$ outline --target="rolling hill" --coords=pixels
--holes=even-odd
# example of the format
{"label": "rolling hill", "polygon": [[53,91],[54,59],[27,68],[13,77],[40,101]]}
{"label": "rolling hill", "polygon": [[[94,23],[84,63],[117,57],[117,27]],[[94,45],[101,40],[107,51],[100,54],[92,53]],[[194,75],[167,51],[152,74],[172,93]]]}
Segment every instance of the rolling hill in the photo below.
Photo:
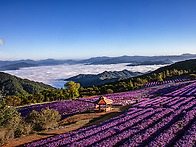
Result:
{"label": "rolling hill", "polygon": [[191,72],[196,72],[196,59],[191,59],[189,60],[188,60],[177,62],[171,65],[166,66],[158,69],[154,71],[155,73],[162,72],[168,70],[175,70],[173,69],[180,70],[189,70]]}
{"label": "rolling hill", "polygon": [[49,89],[54,88],[50,86],[42,83],[38,82],[31,81],[27,79],[22,79],[18,77],[14,76],[11,75],[6,73],[0,72],[0,91],[2,95],[14,95],[19,93],[20,94],[32,94],[36,93],[45,89]]}
{"label": "rolling hill", "polygon": [[[148,80],[153,78],[156,74],[157,75],[165,73],[166,75],[167,71],[169,75],[164,78],[168,79],[167,78],[171,79],[177,77],[186,76],[190,74],[195,74],[196,72],[196,59],[191,59],[189,60],[188,60],[177,62],[173,64],[169,65],[159,68],[156,70],[146,74],[140,75],[142,76],[134,77],[137,78],[148,79]],[[131,79],[126,79],[129,80]],[[183,73],[180,73],[181,72]]]}
{"label": "rolling hill", "polygon": [[20,68],[27,67],[34,67],[39,65],[35,64],[29,63],[24,62],[21,62],[17,63],[6,65],[0,67],[0,71],[11,70],[19,70]]}
{"label": "rolling hill", "polygon": [[171,64],[175,63],[168,59],[165,60],[153,61],[144,61],[140,63],[129,64],[126,66],[134,66],[147,65],[163,65],[167,64]]}
{"label": "rolling hill", "polygon": [[127,82],[127,84],[130,80],[131,77],[133,81],[137,81],[137,78],[146,79],[150,82],[150,80],[155,81],[156,81],[156,79],[155,75],[157,75],[161,73],[166,73],[168,70],[170,75],[165,77],[166,79],[169,78],[171,79],[176,77],[179,76],[184,76],[184,73],[179,75],[177,74],[179,73],[175,73],[172,71],[183,71],[183,73],[185,69],[188,73],[185,74],[187,74],[196,73],[196,59],[192,59],[190,60],[182,61],[166,66],[160,68],[156,70],[149,73],[143,74],[142,74],[138,72],[132,72],[127,70],[111,72],[112,71],[106,71],[100,74],[95,75],[91,74],[81,74],[65,80],[68,81],[72,81],[80,83],[83,87],[89,87],[93,85],[98,86],[100,86],[106,84],[106,85],[109,83],[113,85],[113,86],[123,81]]}
{"label": "rolling hill", "polygon": [[[177,81],[181,81],[181,79],[188,79],[186,78],[196,79],[196,59],[190,59],[192,60],[188,60],[175,63],[174,64],[163,67],[149,73],[148,73],[141,75],[135,77],[117,80],[113,82],[108,82],[104,84],[97,85],[96,89],[91,86],[87,87],[83,88],[85,89],[79,93],[83,96],[95,94],[104,94],[108,93],[108,89],[114,93],[119,92],[128,91],[130,90],[144,88],[142,87],[149,83],[156,83],[165,81],[172,80],[176,79]],[[91,89],[90,91],[88,90]]]}
{"label": "rolling hill", "polygon": [[126,70],[122,70],[124,71],[106,71],[102,73],[98,74],[94,75],[96,74],[80,74],[76,76],[72,77],[68,79],[65,80],[68,81],[73,81],[81,84],[81,86],[86,87],[95,85],[95,86],[103,84],[110,82],[112,82],[124,79],[133,77],[141,75],[142,73],[137,72],[133,72]]}

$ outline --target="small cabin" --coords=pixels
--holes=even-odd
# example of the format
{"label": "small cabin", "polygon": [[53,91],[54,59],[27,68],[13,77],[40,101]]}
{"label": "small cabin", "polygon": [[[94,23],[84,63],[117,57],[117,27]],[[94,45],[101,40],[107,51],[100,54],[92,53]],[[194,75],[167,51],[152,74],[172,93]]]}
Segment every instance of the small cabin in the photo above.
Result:
{"label": "small cabin", "polygon": [[97,107],[97,105],[100,112],[101,110],[101,105],[105,105],[104,111],[105,110],[106,111],[110,111],[112,106],[113,100],[107,98],[103,96],[100,96],[102,97],[98,97],[100,98],[94,101],[93,102],[95,106],[95,110]]}

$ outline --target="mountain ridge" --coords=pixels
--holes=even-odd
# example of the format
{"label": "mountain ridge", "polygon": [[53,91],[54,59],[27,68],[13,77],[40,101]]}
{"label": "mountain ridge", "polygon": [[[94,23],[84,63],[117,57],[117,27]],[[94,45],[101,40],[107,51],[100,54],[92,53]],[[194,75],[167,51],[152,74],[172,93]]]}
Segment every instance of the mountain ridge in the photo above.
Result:
{"label": "mountain ridge", "polygon": [[110,82],[112,82],[128,78],[134,77],[143,74],[139,72],[133,72],[126,70],[122,70],[124,71],[105,71],[99,74],[80,74],[64,80],[69,81],[73,81],[81,84],[81,86],[86,87],[90,86],[95,85],[95,86],[103,84]]}
{"label": "mountain ridge", "polygon": [[40,82],[37,82],[26,79],[23,79],[9,74],[2,72],[0,72],[0,94],[3,95],[7,96],[8,95],[25,94],[33,94],[42,91],[46,89],[52,89],[53,87]]}
{"label": "mountain ridge", "polygon": [[[19,69],[25,67],[44,66],[56,65],[67,64],[84,64],[97,65],[112,64],[125,63],[142,64],[142,63],[147,61],[152,62],[160,62],[165,60],[169,60],[173,62],[176,62],[191,59],[196,59],[196,54],[191,54],[185,53],[187,54],[178,55],[174,55],[156,56],[127,56],[127,55],[116,57],[109,57],[105,56],[99,57],[94,57],[87,59],[76,60],[72,59],[68,60],[58,60],[54,59],[36,60],[38,61],[28,59],[26,60],[7,61],[1,61],[0,59],[0,71],[7,70],[5,69],[14,70]],[[23,64],[23,66],[20,65]],[[9,68],[12,67],[14,68]]]}

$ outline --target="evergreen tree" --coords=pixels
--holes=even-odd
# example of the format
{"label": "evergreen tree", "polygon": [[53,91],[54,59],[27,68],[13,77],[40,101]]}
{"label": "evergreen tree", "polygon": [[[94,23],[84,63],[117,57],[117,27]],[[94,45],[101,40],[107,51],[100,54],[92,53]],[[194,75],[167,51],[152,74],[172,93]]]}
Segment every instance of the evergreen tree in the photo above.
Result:
{"label": "evergreen tree", "polygon": [[135,88],[134,87],[132,80],[129,81],[129,86],[131,90]]}
{"label": "evergreen tree", "polygon": [[163,80],[161,74],[158,74],[157,76],[157,80],[158,82],[162,82]]}

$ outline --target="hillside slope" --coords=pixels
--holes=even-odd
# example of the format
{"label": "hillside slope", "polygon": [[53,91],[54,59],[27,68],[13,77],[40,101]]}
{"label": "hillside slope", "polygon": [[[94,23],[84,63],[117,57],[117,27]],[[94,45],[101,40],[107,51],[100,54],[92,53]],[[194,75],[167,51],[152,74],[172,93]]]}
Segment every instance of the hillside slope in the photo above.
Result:
{"label": "hillside slope", "polygon": [[27,79],[22,79],[17,77],[6,73],[0,72],[0,91],[2,95],[14,95],[19,93],[22,94],[28,93],[31,94],[41,91],[45,89],[50,89],[54,87],[47,85],[46,85],[42,83],[31,81]]}
{"label": "hillside slope", "polygon": [[160,68],[154,71],[155,73],[162,72],[168,70],[175,70],[173,69],[180,70],[189,70],[191,72],[196,72],[196,59],[192,59],[188,60],[177,62],[171,65]]}
{"label": "hillside slope", "polygon": [[110,71],[106,71],[102,73],[98,74],[94,75],[96,74],[80,74],[76,76],[72,77],[68,79],[65,80],[69,81],[73,81],[81,84],[81,86],[85,87],[95,85],[95,86],[103,84],[110,82],[112,82],[128,78],[134,77],[143,74],[138,72],[133,72],[126,70],[122,70],[124,71],[113,71],[115,72]]}
{"label": "hillside slope", "polygon": [[89,96],[93,94],[96,95],[102,94],[106,94],[108,89],[114,93],[119,92],[127,91],[135,89],[141,88],[148,83],[154,82],[156,83],[169,80],[176,79],[185,79],[188,77],[192,78],[190,79],[195,79],[196,69],[196,59],[192,59],[190,60],[189,60],[178,62],[174,64],[163,67],[149,73],[134,77],[116,81],[112,82],[104,83],[106,84],[99,85],[95,88],[91,87],[84,87],[86,88],[82,90],[80,94],[83,96],[89,95]]}

